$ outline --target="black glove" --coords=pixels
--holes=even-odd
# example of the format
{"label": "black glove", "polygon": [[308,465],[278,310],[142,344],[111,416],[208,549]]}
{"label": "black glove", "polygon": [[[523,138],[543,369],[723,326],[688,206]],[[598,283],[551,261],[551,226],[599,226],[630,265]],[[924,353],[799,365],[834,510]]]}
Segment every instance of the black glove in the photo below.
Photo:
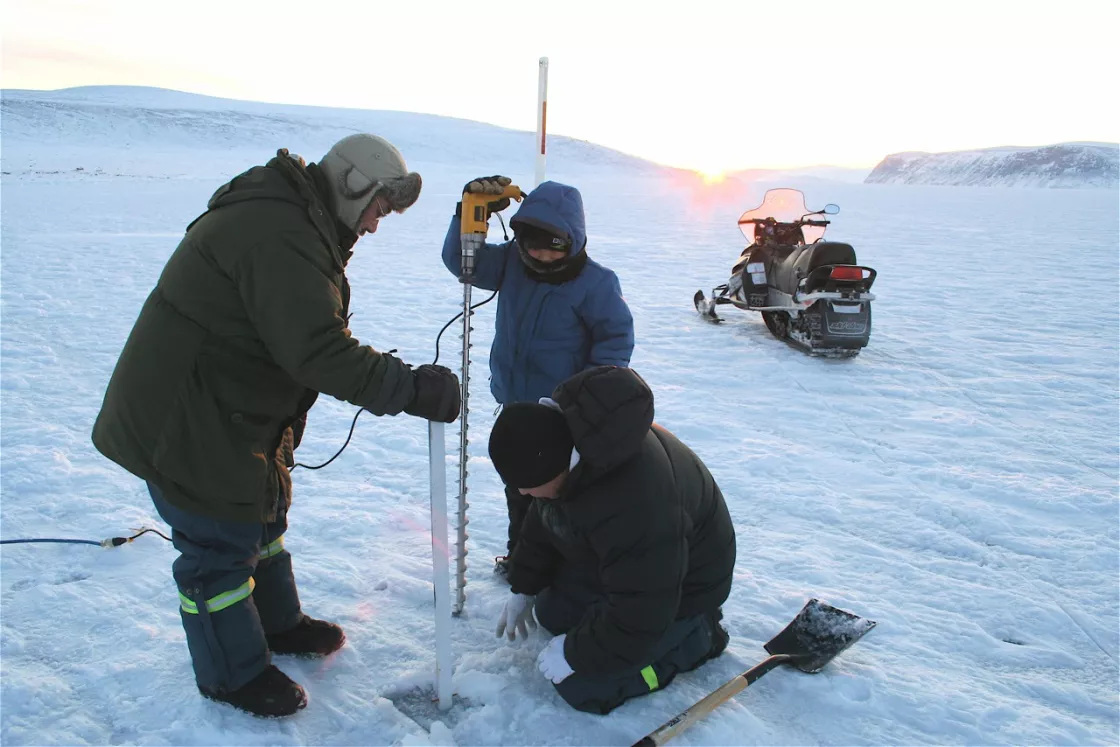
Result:
{"label": "black glove", "polygon": [[[463,193],[489,194],[500,195],[503,189],[513,183],[510,177],[495,175],[486,177],[479,177],[467,183],[463,188]],[[506,197],[487,203],[488,213],[487,218],[492,214],[508,208],[510,204],[510,198]]]}
{"label": "black glove", "polygon": [[403,409],[407,414],[439,422],[451,423],[458,417],[461,405],[460,386],[458,377],[446,367],[430,364],[424,364],[413,370],[415,393],[412,402]]}

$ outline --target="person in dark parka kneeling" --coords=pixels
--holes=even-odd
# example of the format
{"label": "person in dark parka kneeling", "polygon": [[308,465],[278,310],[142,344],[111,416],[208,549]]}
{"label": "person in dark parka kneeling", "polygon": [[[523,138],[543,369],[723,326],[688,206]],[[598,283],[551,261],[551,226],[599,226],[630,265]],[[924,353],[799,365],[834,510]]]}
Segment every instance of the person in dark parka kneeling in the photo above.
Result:
{"label": "person in dark parka kneeling", "polygon": [[510,568],[511,595],[499,617],[497,633],[513,639],[535,625],[532,614],[554,637],[539,654],[538,665],[564,699],[577,710],[606,714],[626,700],[667,686],[678,673],[688,671],[721,654],[728,642],[720,607],[729,595],[736,555],[735,532],[721,492],[701,459],[666,429],[653,423],[653,395],[646,382],[632,369],[604,366],[583,371],[560,384],[548,400],[508,405],[496,421],[489,442],[490,459],[506,484],[533,498]]}

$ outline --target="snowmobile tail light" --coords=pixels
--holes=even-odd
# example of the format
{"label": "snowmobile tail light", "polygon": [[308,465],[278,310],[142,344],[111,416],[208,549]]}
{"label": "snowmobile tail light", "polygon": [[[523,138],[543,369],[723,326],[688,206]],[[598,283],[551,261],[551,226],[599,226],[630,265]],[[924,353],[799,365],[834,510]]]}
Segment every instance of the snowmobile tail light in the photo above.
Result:
{"label": "snowmobile tail light", "polygon": [[864,272],[862,268],[850,266],[837,266],[832,269],[830,275],[831,279],[839,280],[856,281],[864,279]]}

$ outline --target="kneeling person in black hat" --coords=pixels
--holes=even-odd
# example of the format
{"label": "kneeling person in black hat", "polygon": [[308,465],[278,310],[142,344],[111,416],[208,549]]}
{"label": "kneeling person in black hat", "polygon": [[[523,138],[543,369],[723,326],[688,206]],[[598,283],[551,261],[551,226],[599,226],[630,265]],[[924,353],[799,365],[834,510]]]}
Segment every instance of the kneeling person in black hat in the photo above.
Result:
{"label": "kneeling person in black hat", "polygon": [[538,655],[538,666],[567,702],[578,710],[606,714],[626,700],[667,686],[677,673],[691,670],[723,652],[729,639],[721,624],[721,605],[729,595],[736,552],[734,531],[723,496],[703,462],[675,436],[653,422],[653,393],[632,369],[603,366],[584,371],[558,385],[551,400],[507,405],[495,423],[489,443],[490,458],[507,486],[533,498],[508,574],[512,593],[499,619],[497,633],[513,639],[534,625],[533,608],[541,625],[555,636]]}

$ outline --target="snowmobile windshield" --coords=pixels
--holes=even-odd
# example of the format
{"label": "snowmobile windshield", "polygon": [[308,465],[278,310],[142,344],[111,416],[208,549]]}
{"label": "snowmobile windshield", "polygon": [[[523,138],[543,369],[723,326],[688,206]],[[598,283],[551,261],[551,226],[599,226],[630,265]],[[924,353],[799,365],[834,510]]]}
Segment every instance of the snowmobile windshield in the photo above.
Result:
{"label": "snowmobile windshield", "polygon": [[[739,226],[746,239],[752,244],[756,242],[756,224],[747,221],[753,219],[772,218],[782,223],[794,223],[810,212],[806,206],[804,194],[799,190],[788,188],[767,190],[761,205],[742,214],[739,219]],[[801,230],[806,244],[810,244],[822,238],[825,232],[825,226],[802,226]]]}

